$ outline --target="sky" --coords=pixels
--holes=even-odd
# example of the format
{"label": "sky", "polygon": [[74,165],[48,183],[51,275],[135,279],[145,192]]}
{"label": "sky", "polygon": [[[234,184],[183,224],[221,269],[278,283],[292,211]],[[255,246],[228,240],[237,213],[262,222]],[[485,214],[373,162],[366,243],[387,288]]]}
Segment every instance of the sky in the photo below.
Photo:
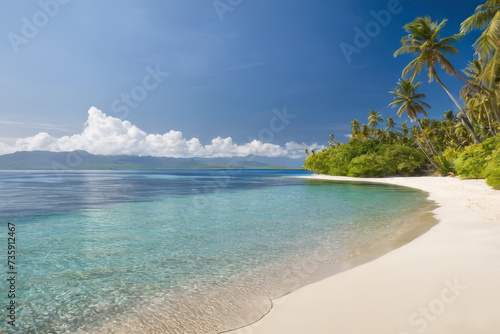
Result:
{"label": "sky", "polygon": [[[435,20],[449,19],[442,36],[458,33],[461,22],[473,13],[476,6],[485,1],[457,0],[452,3],[442,0],[176,0],[108,0],[45,0],[25,2],[0,0],[3,4],[0,16],[0,148],[0,155],[22,150],[70,151],[81,148],[95,154],[122,154],[185,157],[243,156],[248,155],[303,157],[305,149],[322,149],[332,133],[338,141],[347,142],[350,121],[355,118],[365,123],[369,110],[378,110],[385,118],[393,116],[400,125],[406,118],[396,119],[396,109],[387,107],[393,96],[387,93],[394,88],[406,64],[413,58],[409,55],[392,57],[404,34],[403,25],[419,16],[429,15]],[[417,77],[430,105],[429,116],[438,119],[447,109],[457,109],[436,82],[429,84],[425,73]],[[461,53],[448,57],[458,70],[464,68],[473,56],[472,44],[478,33],[466,36],[457,46]],[[457,96],[462,85],[460,81],[440,72],[445,85]],[[355,37],[368,29],[367,38]]]}

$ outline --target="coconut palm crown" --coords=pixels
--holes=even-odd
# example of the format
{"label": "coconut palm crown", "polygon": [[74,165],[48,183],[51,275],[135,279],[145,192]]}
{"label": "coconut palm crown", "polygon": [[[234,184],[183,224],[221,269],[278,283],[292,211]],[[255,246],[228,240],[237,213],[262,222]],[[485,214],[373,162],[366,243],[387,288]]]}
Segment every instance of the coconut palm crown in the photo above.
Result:
{"label": "coconut palm crown", "polygon": [[446,24],[446,18],[439,23],[436,21],[433,22],[429,16],[415,18],[413,22],[406,24],[403,29],[409,34],[401,39],[402,46],[394,53],[394,58],[402,54],[411,53],[416,54],[416,58],[409,63],[403,70],[403,77],[413,69],[412,80],[426,65],[428,70],[429,82],[431,82],[435,79],[439,80],[436,71],[436,65],[438,65],[447,73],[455,76],[466,82],[466,79],[460,76],[449,60],[443,54],[455,54],[459,52],[457,48],[451,44],[460,40],[463,36],[462,34],[455,34],[451,36],[440,39],[440,31]]}
{"label": "coconut palm crown", "polygon": [[497,79],[500,71],[500,55],[499,51],[500,41],[500,0],[488,0],[483,4],[478,6],[474,14],[462,22],[460,31],[463,35],[474,30],[483,30],[480,36],[473,45],[479,58],[486,64],[485,70],[482,75],[481,79],[492,85]]}
{"label": "coconut palm crown", "polygon": [[418,88],[423,82],[419,82],[414,85],[410,79],[403,79],[399,80],[395,89],[389,92],[394,95],[394,102],[390,103],[389,106],[394,107],[399,107],[397,112],[397,116],[401,117],[405,111],[412,122],[418,119],[418,113],[420,113],[427,117],[427,114],[424,108],[430,108],[430,105],[420,100],[426,97],[426,94],[421,94],[416,92]]}

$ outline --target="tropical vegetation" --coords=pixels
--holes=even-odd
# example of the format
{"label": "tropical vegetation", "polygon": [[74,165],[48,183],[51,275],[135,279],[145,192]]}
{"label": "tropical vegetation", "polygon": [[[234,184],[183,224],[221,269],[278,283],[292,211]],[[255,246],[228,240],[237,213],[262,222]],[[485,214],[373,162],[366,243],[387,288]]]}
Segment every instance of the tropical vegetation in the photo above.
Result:
{"label": "tropical vegetation", "polygon": [[[352,120],[350,140],[344,144],[334,142],[332,134],[328,147],[321,152],[310,152],[304,164],[305,169],[328,175],[379,177],[389,175],[409,175],[435,173],[443,175],[456,174],[463,178],[486,178],[487,183],[500,189],[500,52],[500,0],[489,0],[477,7],[473,14],[462,22],[460,32],[449,36],[441,36],[441,32],[448,20],[434,21],[428,16],[417,18],[403,27],[406,35],[401,38],[401,47],[395,51],[394,58],[407,53],[413,57],[402,71],[401,77],[391,92],[393,101],[387,105],[396,109],[396,117],[408,116],[410,124],[405,121],[398,127],[393,117],[386,118],[378,111],[370,110],[365,124],[356,119]],[[426,112],[432,107],[425,101],[426,95],[419,92],[422,82],[415,80],[423,70],[426,74],[430,84],[437,82],[456,107],[456,111],[446,110],[440,119],[430,119]],[[464,70],[457,70],[447,56],[459,52],[455,45],[466,34],[479,29],[480,35],[473,45],[476,53]],[[458,92],[451,92],[441,79],[442,75],[449,75],[463,83],[463,88]]]}

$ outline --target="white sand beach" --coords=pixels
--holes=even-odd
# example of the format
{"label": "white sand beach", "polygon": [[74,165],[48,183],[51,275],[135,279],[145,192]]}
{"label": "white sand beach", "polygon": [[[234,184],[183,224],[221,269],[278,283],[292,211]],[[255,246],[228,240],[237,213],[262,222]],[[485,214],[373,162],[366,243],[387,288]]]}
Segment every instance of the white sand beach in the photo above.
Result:
{"label": "white sand beach", "polygon": [[324,176],[312,176],[313,179],[367,181],[412,187],[429,193],[429,199],[434,201],[440,206],[433,211],[439,222],[426,233],[405,245],[372,261],[304,287],[273,301],[273,309],[259,321],[231,333],[282,334],[402,334],[425,333],[452,334],[500,334],[500,191],[496,191],[485,184],[484,180],[462,180],[450,177],[401,177],[377,179],[366,179]]}

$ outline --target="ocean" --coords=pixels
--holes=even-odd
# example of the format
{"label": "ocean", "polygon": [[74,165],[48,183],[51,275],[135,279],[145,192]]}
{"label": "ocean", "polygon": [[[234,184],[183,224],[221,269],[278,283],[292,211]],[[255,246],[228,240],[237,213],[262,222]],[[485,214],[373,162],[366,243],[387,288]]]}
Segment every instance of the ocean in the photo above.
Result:
{"label": "ocean", "polygon": [[[268,312],[273,300],[319,278],[328,271],[344,268],[355,259],[376,249],[389,250],[398,237],[425,223],[425,209],[430,204],[425,193],[412,189],[387,185],[321,181],[298,178],[312,173],[298,170],[196,170],[70,171],[0,171],[0,208],[1,260],[2,287],[0,304],[3,311],[0,329],[9,333],[219,333],[254,322]],[[15,269],[7,268],[8,226],[15,226]],[[15,300],[15,328],[7,324],[8,306]],[[15,298],[9,298],[8,273],[15,271]]]}

